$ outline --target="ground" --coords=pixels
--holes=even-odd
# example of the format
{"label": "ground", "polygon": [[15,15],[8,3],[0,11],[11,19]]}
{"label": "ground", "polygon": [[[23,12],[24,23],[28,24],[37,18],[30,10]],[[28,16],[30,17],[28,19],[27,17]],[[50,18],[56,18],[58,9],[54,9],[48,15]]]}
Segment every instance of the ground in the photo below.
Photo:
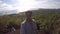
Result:
{"label": "ground", "polygon": [[20,30],[18,28],[18,30],[6,33],[7,34],[20,34]]}

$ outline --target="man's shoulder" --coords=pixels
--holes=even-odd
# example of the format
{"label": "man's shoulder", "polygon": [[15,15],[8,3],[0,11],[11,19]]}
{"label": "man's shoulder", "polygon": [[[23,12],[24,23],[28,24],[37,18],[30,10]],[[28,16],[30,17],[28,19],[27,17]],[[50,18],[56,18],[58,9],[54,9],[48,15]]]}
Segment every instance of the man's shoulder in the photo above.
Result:
{"label": "man's shoulder", "polygon": [[37,23],[36,22],[33,18],[32,21],[33,23]]}
{"label": "man's shoulder", "polygon": [[[37,22],[33,19],[32,18],[32,23],[36,23]],[[20,24],[25,24],[26,20],[25,20]]]}
{"label": "man's shoulder", "polygon": [[26,20],[25,20],[20,24],[25,24]]}

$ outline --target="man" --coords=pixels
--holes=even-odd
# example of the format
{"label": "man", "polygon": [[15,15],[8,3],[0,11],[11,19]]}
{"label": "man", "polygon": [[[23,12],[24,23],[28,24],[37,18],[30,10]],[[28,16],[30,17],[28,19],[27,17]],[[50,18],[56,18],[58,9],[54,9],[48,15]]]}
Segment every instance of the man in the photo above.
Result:
{"label": "man", "polygon": [[29,11],[25,12],[26,19],[21,23],[21,25],[20,34],[37,34],[37,26],[35,22],[34,23],[34,19],[33,21],[31,17],[32,16],[32,12],[30,11]]}

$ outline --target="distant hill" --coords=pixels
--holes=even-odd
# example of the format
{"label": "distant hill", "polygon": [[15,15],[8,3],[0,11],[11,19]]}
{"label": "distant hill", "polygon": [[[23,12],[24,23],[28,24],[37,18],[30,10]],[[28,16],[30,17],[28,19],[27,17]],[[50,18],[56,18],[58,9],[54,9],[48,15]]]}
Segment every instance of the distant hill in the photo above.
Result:
{"label": "distant hill", "polygon": [[[60,14],[60,9],[39,9],[37,10],[31,10],[33,13],[33,15],[42,14],[50,14],[48,13],[54,14],[52,13],[56,14],[56,13]],[[22,12],[18,14],[23,15],[24,15],[24,12]]]}
{"label": "distant hill", "polygon": [[52,14],[56,14],[56,13],[60,14],[60,9],[40,9],[38,10],[32,10],[33,14],[37,15],[38,14],[46,14],[46,15],[51,13]]}
{"label": "distant hill", "polygon": [[[30,10],[32,11],[34,15],[40,14],[44,13],[43,14],[53,13],[51,14],[56,13],[60,13],[60,9],[40,9],[36,10]],[[15,10],[11,10],[13,11],[6,11],[8,12],[3,11],[5,12],[0,12],[0,15],[8,15],[12,16],[10,15],[15,16],[13,15],[17,16],[17,15],[21,16],[19,15],[23,16],[24,14],[24,12],[21,12],[17,14],[17,11]]]}
{"label": "distant hill", "polygon": [[16,14],[17,12],[17,10],[4,10],[6,11],[2,10],[4,11],[0,11],[0,16],[5,15],[12,14]]}

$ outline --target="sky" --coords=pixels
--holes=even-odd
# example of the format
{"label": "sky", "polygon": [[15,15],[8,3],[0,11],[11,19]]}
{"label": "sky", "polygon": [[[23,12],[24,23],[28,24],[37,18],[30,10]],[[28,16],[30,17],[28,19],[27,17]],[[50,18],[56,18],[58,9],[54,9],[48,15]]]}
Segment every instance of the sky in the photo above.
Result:
{"label": "sky", "polygon": [[0,0],[0,11],[11,10],[17,10],[17,12],[21,12],[29,10],[39,9],[39,8],[52,9],[59,9],[60,7],[60,0]]}

